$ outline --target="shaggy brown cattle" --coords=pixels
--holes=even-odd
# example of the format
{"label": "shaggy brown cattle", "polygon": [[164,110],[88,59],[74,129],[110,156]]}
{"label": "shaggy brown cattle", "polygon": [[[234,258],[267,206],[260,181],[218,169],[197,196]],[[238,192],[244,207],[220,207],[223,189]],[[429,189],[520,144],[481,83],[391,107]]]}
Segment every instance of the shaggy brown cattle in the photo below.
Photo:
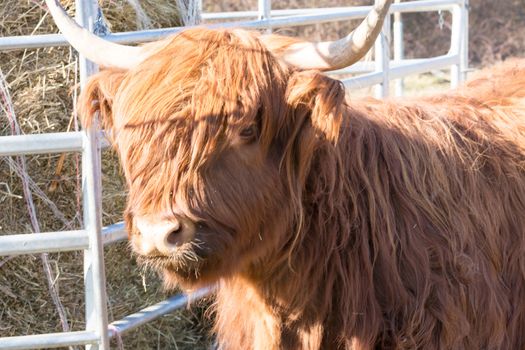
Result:
{"label": "shaggy brown cattle", "polygon": [[525,349],[525,61],[512,62],[487,70],[460,90],[428,98],[379,100],[346,97],[342,84],[315,70],[294,66],[287,54],[297,41],[240,30],[211,30],[197,27],[146,47],[146,56],[124,68],[110,68],[93,77],[81,97],[81,111],[88,125],[95,110],[99,110],[104,128],[110,130],[130,187],[126,220],[133,245],[146,262],[163,271],[168,288],[177,284],[189,289],[218,282],[215,329],[223,349]]}

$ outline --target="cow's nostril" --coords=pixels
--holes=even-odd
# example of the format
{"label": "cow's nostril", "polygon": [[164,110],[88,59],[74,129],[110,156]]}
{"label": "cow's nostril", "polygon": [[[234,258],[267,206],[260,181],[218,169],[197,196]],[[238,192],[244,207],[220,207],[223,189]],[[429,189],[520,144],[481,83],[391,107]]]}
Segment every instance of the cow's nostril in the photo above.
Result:
{"label": "cow's nostril", "polygon": [[179,224],[178,227],[177,227],[167,234],[166,241],[168,245],[174,246],[178,245],[181,241],[181,236],[183,229],[182,225]]}

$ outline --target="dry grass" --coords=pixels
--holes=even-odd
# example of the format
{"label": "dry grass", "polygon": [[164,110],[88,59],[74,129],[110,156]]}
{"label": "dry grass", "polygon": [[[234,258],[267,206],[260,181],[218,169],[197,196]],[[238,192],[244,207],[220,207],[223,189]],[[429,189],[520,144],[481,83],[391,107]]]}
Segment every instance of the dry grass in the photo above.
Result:
{"label": "dry grass", "polygon": [[[66,47],[35,50],[0,52],[0,68],[4,73],[20,127],[24,134],[66,131],[71,123],[76,75],[75,55]],[[62,331],[60,320],[49,294],[40,256],[20,256],[11,258],[0,258],[0,337]],[[78,178],[78,154],[65,154],[63,172],[57,177],[55,171],[61,155],[52,154],[26,157],[28,172],[33,182],[65,217],[58,217],[47,202],[33,192],[39,225],[42,231],[61,230],[80,227],[81,218],[78,200],[79,187]],[[138,268],[125,242],[107,248],[105,254],[107,273],[110,320],[117,319],[166,298],[157,276]],[[166,316],[123,337],[125,347],[129,349],[205,349],[208,343],[206,324],[199,306]],[[49,254],[50,266],[57,277],[56,284],[72,330],[84,329],[83,257],[81,252]],[[0,234],[33,232],[31,225],[20,179],[12,170],[5,159],[0,159]],[[0,4],[0,36],[57,32],[56,28],[40,5],[41,1],[4,0]],[[103,224],[120,221],[126,195],[117,160],[112,152],[105,151],[103,157]],[[131,6],[121,1],[104,1],[104,14],[113,25],[112,31],[133,30],[145,22],[137,19]],[[140,2],[154,27],[178,26],[176,6],[171,3],[148,0]],[[7,119],[0,108],[0,135],[12,134]],[[64,2],[72,12],[73,1]],[[49,191],[54,182],[56,190]]]}
{"label": "dry grass", "polygon": [[[67,48],[49,48],[35,50],[0,52],[0,68],[4,73],[13,102],[13,107],[23,132],[27,134],[63,131],[76,128],[72,114],[76,73],[75,55]],[[55,307],[49,295],[40,256],[22,256],[9,259],[0,257],[0,336],[7,336],[61,331],[60,321]],[[57,155],[27,156],[27,168],[33,182],[33,193],[41,231],[60,230],[80,227],[80,216],[78,172],[79,162],[77,154]],[[489,0],[472,1],[471,26],[471,61],[480,64],[511,56],[521,55],[525,46],[523,29],[524,8],[521,1],[505,0],[494,3]],[[137,267],[124,242],[106,249],[106,255],[110,319],[117,319],[166,297],[156,276]],[[127,349],[196,349],[208,347],[210,340],[207,336],[209,322],[202,314],[202,308],[197,307],[164,317],[123,337]],[[104,0],[102,4],[113,31],[131,30],[149,24],[155,27],[175,26],[179,23],[175,1],[146,0],[140,1]],[[84,328],[84,309],[82,273],[82,253],[49,254],[50,264],[57,278],[56,284],[72,330],[79,330]],[[32,232],[31,225],[20,179],[4,159],[0,159],[0,234]],[[0,4],[0,36],[22,35],[55,32],[56,28],[41,6],[42,0],[2,0]],[[406,15],[407,51],[408,57],[422,57],[446,53],[450,33],[448,24],[451,18],[446,17],[443,29],[438,28],[438,14]],[[117,160],[110,151],[105,151],[103,157],[103,224],[120,221],[126,195]],[[282,34],[299,35],[315,40],[337,37],[350,29],[355,23],[325,24],[278,30]],[[370,4],[365,0],[346,1],[338,0],[290,0],[274,3],[274,8],[289,8],[359,4]],[[256,9],[256,0],[244,1],[235,0],[227,2],[204,1],[206,11],[224,11]],[[410,77],[407,81],[408,90],[419,93],[423,86],[435,86],[436,79],[426,75],[418,78]],[[12,133],[9,124],[0,108],[0,136]],[[138,16],[129,3],[140,4],[146,16]],[[64,160],[63,172],[59,176],[55,175],[56,166]],[[63,1],[71,12],[73,0]],[[44,195],[36,196],[34,189],[40,189]],[[446,84],[446,79],[439,78],[440,84]]]}

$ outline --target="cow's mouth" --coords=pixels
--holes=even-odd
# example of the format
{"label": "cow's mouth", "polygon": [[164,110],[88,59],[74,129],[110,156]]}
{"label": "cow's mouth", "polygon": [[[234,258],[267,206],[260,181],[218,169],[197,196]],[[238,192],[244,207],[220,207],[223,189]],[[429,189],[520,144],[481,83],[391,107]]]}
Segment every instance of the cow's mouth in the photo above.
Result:
{"label": "cow's mouth", "polygon": [[137,260],[140,264],[152,269],[159,270],[169,268],[177,264],[177,259],[171,256],[138,256]]}
{"label": "cow's mouth", "polygon": [[205,251],[202,249],[203,243],[197,240],[192,240],[192,241],[184,243],[179,246],[169,255],[139,255],[138,262],[154,269],[161,269],[172,268],[177,270],[186,266],[190,266],[196,264],[205,257],[201,254]]}
{"label": "cow's mouth", "polygon": [[166,275],[181,277],[185,280],[195,280],[199,279],[209,251],[206,247],[205,243],[196,237],[190,241],[183,243],[174,250],[168,255],[139,255],[137,258],[138,263],[149,269],[153,269]]}

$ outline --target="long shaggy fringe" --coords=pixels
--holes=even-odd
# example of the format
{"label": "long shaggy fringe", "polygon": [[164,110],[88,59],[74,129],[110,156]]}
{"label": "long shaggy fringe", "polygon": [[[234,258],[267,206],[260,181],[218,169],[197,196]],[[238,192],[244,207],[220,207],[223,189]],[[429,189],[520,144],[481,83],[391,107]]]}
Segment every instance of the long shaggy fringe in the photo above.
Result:
{"label": "long shaggy fringe", "polygon": [[[458,91],[433,97],[410,100],[345,99],[342,85],[317,72],[299,72],[279,62],[278,50],[271,54],[266,48],[282,48],[287,41],[276,36],[260,37],[250,32],[195,29],[173,38],[135,72],[105,71],[91,82],[83,99],[84,116],[99,108],[105,127],[112,128],[130,186],[129,229],[133,230],[132,213],[156,210],[175,201],[184,204],[196,219],[206,219],[218,233],[213,247],[222,247],[223,254],[210,265],[217,267],[211,275],[201,271],[202,282],[220,280],[216,309],[216,330],[224,349],[525,349],[525,62],[511,62],[489,69]],[[235,142],[234,131],[256,122],[259,126],[258,149]]]}

